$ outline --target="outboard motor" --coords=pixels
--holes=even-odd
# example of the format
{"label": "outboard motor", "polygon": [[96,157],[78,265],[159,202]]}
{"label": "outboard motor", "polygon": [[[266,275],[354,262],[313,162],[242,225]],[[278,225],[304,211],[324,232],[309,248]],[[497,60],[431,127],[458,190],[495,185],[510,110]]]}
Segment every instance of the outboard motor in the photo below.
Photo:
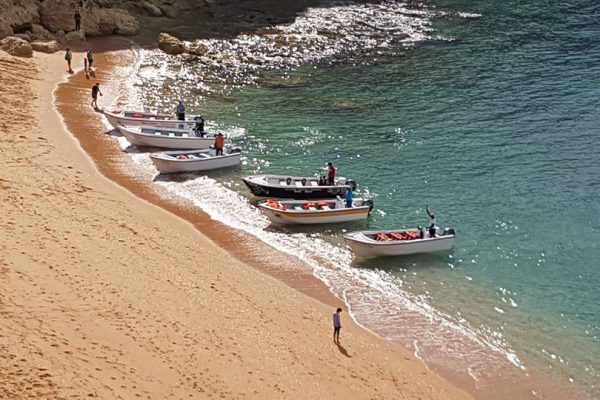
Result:
{"label": "outboard motor", "polygon": [[445,228],[442,235],[444,236],[449,235],[455,236],[455,230],[452,228]]}
{"label": "outboard motor", "polygon": [[369,206],[369,213],[371,212],[374,206],[374,204],[372,200],[370,199],[363,201],[363,206]]}
{"label": "outboard motor", "polygon": [[230,154],[235,154],[240,153],[242,152],[241,148],[237,147],[235,148],[231,148],[229,151]]}
{"label": "outboard motor", "polygon": [[351,179],[347,179],[345,183],[347,185],[351,187],[353,192],[356,191],[357,187],[357,182]]}

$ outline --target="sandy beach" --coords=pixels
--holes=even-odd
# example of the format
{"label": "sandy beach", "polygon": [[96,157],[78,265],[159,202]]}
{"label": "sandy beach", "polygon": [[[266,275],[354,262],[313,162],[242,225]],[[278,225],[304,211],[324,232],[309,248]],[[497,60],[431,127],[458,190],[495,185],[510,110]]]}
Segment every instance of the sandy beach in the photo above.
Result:
{"label": "sandy beach", "polygon": [[[84,151],[86,142],[79,143],[66,128],[73,123],[90,130],[102,115],[94,114],[87,102],[62,100],[57,109],[74,111],[63,119],[54,106],[54,89],[68,77],[61,52],[51,56],[36,54],[32,60],[17,59],[0,52],[0,118],[2,170],[0,174],[2,248],[0,274],[0,392],[3,398],[53,398],[88,397],[111,398],[308,398],[465,399],[470,397],[430,371],[408,351],[353,324],[347,315],[343,316],[342,345],[336,347],[331,338],[331,317],[334,307],[305,294],[239,260],[184,219],[139,197],[140,192],[105,177]],[[78,73],[68,85],[85,98],[92,84]],[[97,81],[110,88],[111,70],[97,73]],[[89,130],[89,135],[105,135],[102,131]],[[105,55],[97,53],[99,67]],[[83,67],[74,62],[76,72]],[[106,137],[107,147],[113,139]]]}

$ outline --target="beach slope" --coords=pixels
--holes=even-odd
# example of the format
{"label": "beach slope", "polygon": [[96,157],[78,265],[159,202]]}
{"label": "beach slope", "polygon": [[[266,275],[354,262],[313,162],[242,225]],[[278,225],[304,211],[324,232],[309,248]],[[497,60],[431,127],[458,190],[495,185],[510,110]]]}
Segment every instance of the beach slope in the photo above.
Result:
{"label": "beach slope", "polygon": [[341,346],[334,345],[331,336],[331,308],[236,260],[183,220],[140,199],[102,176],[65,128],[53,105],[53,90],[66,77],[63,55],[36,55],[30,60],[17,59],[0,52],[0,237],[0,315],[0,398],[58,398],[77,397],[166,399],[171,398],[311,398],[462,399],[470,397],[432,373],[409,352],[358,327],[345,314]]}

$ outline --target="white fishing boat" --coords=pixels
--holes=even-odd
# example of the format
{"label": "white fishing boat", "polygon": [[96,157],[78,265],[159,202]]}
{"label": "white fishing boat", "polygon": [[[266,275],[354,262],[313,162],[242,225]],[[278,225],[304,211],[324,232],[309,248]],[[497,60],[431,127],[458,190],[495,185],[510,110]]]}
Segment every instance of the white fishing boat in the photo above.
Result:
{"label": "white fishing boat", "polygon": [[157,127],[177,129],[193,129],[200,120],[201,116],[197,115],[188,116],[185,120],[178,120],[176,116],[171,114],[149,113],[141,111],[114,110],[112,111],[104,111],[105,116],[111,125],[115,128],[117,128],[122,125],[133,126],[142,126]]}
{"label": "white fishing boat", "polygon": [[241,149],[237,148],[226,149],[223,155],[216,155],[216,151],[212,149],[185,151],[174,151],[149,154],[154,164],[161,174],[204,171],[235,166],[240,163],[241,155]]}
{"label": "white fishing boat", "polygon": [[258,204],[258,206],[271,222],[279,224],[312,224],[335,223],[345,222],[366,219],[373,207],[373,200],[357,199],[353,200],[352,207],[346,207],[345,203],[342,199],[320,200],[281,200],[269,199]]}
{"label": "white fishing boat", "polygon": [[395,256],[437,252],[450,250],[453,245],[455,237],[455,231],[451,227],[441,232],[439,229],[434,237],[430,237],[429,232],[421,231],[417,229],[401,230],[367,231],[360,231],[349,233],[344,236],[345,241],[352,249],[357,256],[364,257]]}
{"label": "white fishing boat", "polygon": [[119,130],[123,135],[132,145],[174,149],[206,149],[213,145],[217,134],[213,133],[204,132],[202,136],[192,130],[188,130],[148,127],[142,126],[119,126]]}

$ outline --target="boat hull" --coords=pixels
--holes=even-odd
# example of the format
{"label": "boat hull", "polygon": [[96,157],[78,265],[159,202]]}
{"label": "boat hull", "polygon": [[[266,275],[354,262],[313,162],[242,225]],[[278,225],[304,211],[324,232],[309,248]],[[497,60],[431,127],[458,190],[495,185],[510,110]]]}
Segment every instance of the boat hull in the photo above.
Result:
{"label": "boat hull", "polygon": [[290,225],[301,224],[320,224],[339,223],[362,220],[368,218],[370,207],[335,209],[326,211],[304,212],[296,212],[288,210],[276,210],[266,207],[260,207],[265,216],[272,222],[278,224]]}
{"label": "boat hull", "polygon": [[167,159],[163,157],[159,154],[155,155],[149,155],[154,164],[161,174],[188,172],[194,172],[205,171],[236,166],[240,163],[241,157],[241,153],[234,153],[221,156],[202,159],[187,160]]}
{"label": "boat hull", "polygon": [[243,180],[254,196],[261,197],[286,198],[291,199],[323,199],[334,198],[338,196],[344,196],[348,187],[346,186],[311,187],[289,187],[285,188],[281,187],[275,187],[261,184],[245,178]]}
{"label": "boat hull", "polygon": [[343,236],[346,242],[357,256],[365,258],[374,257],[397,256],[432,253],[446,251],[450,250],[454,244],[455,236],[451,235],[437,237],[403,241],[380,242],[372,241],[365,241],[352,237],[353,233]]}
{"label": "boat hull", "polygon": [[156,135],[138,132],[134,129],[124,126],[119,126],[119,130],[123,135],[132,145],[172,149],[207,149],[214,144],[214,137],[198,137],[194,136],[190,133],[181,133],[182,136],[174,136]]}
{"label": "boat hull", "polygon": [[115,128],[125,125],[130,126],[141,126],[156,127],[172,129],[182,129],[189,130],[194,128],[196,124],[196,121],[187,119],[185,121],[173,119],[161,119],[143,118],[127,117],[117,113],[105,112],[105,115],[109,123]]}

